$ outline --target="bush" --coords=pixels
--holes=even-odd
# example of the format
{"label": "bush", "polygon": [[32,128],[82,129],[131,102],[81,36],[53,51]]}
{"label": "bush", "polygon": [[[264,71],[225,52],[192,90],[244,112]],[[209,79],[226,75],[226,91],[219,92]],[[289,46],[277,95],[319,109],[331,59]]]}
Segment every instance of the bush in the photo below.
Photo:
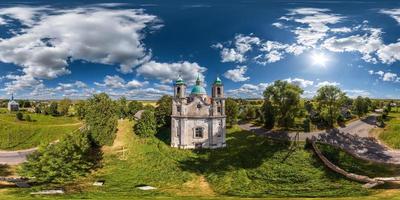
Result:
{"label": "bush", "polygon": [[27,160],[18,171],[20,175],[33,179],[39,183],[62,183],[73,180],[77,177],[86,175],[95,165],[96,158],[91,156],[92,150],[88,136],[86,133],[76,133],[68,135],[58,143],[54,144],[40,146],[39,150],[28,156]]}
{"label": "bush", "polygon": [[147,137],[155,135],[157,131],[157,128],[156,119],[154,115],[154,112],[147,110],[146,110],[142,113],[141,117],[134,126],[134,132],[138,135],[142,137]]}
{"label": "bush", "polygon": [[19,112],[17,113],[16,114],[16,119],[20,121],[24,120],[23,119],[23,113]]}
{"label": "bush", "polygon": [[25,120],[29,122],[33,121],[32,120],[30,115],[26,115]]}

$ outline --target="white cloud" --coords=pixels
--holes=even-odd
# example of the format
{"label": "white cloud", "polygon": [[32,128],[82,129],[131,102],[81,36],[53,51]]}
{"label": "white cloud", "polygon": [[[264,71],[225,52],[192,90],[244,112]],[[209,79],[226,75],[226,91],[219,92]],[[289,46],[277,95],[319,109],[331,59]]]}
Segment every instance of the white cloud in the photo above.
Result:
{"label": "white cloud", "polygon": [[325,86],[329,86],[327,85],[332,86],[338,86],[341,84],[337,82],[322,81],[324,82],[321,82],[317,83],[315,87],[319,88]]}
{"label": "white cloud", "polygon": [[371,95],[371,93],[365,90],[356,89],[353,89],[349,90],[344,90],[344,91],[347,95],[348,96],[351,98],[355,98],[359,96],[368,97],[372,96]]}
{"label": "white cloud", "polygon": [[397,79],[397,74],[389,72],[388,72],[384,74],[382,78],[383,81],[396,81]]}
{"label": "white cloud", "polygon": [[327,33],[329,30],[328,24],[335,24],[343,20],[345,17],[335,14],[331,14],[329,9],[309,8],[298,8],[296,9],[291,9],[289,13],[285,19],[289,21],[294,21],[303,24],[307,25],[307,27],[298,27],[293,31],[296,35],[297,39],[297,43],[306,46],[311,47],[315,47],[316,44],[327,35]]}
{"label": "white cloud", "polygon": [[227,95],[229,96],[241,98],[261,98],[263,95],[263,93],[265,90],[270,84],[271,83],[260,83],[256,85],[252,84],[244,84],[240,87],[236,89],[227,90]]}
{"label": "white cloud", "polygon": [[362,59],[368,62],[376,63],[378,61],[373,57],[373,53],[380,49],[382,45],[382,41],[381,36],[382,33],[380,29],[370,28],[364,28],[365,31],[368,31],[368,33],[361,35],[354,35],[342,38],[337,38],[336,36],[326,39],[321,46],[331,51],[336,52],[358,52],[362,54]]}
{"label": "white cloud", "polygon": [[400,42],[396,42],[398,43],[387,44],[389,45],[383,45],[377,52],[377,54],[381,61],[384,63],[390,64],[400,60],[400,53],[399,55],[400,49]]}
{"label": "white cloud", "polygon": [[76,60],[82,60],[96,63],[109,64],[116,64],[120,65],[120,71],[125,73],[132,72],[134,67],[148,61],[151,57],[151,52],[146,48],[142,42],[144,36],[143,32],[145,28],[150,28],[159,21],[157,17],[153,15],[145,14],[143,10],[127,9],[123,10],[109,9],[97,7],[92,8],[86,7],[77,9],[59,10],[48,8],[17,7],[19,8],[12,8],[2,9],[0,13],[16,19],[29,26],[20,30],[9,38],[4,38],[0,40],[0,62],[11,63],[22,67],[24,76],[34,79],[52,79],[67,74],[71,73],[68,67],[69,62]]}
{"label": "white cloud", "polygon": [[352,32],[352,29],[347,27],[343,27],[339,28],[331,28],[330,31],[336,33],[347,33]]}
{"label": "white cloud", "polygon": [[101,83],[95,82],[94,84],[98,86],[103,87],[114,89],[123,89],[128,88],[126,89],[133,88],[137,88],[142,87],[148,83],[147,81],[143,82],[141,82],[137,80],[132,80],[128,82],[127,83],[124,79],[117,75],[112,75],[114,76],[107,75],[104,79],[103,83]]}
{"label": "white cloud", "polygon": [[255,37],[251,34],[247,36],[240,34],[236,36],[235,36],[232,48],[228,48],[224,47],[221,43],[218,43],[214,45],[212,45],[212,47],[217,49],[221,49],[221,62],[236,62],[240,63],[245,61],[246,59],[245,54],[250,51],[252,50],[254,45],[259,45],[261,40],[257,37]]}
{"label": "white cloud", "polygon": [[204,83],[204,77],[202,74],[208,69],[201,66],[195,62],[194,63],[186,62],[188,61],[173,63],[161,63],[153,61],[144,64],[137,68],[137,73],[147,78],[160,80],[163,83],[170,83],[178,78],[180,74],[185,81],[190,84],[194,83],[199,74],[201,79]]}
{"label": "white cloud", "polygon": [[385,14],[386,14],[390,16],[394,19],[400,24],[400,8],[396,8],[398,9],[383,9],[379,12]]}
{"label": "white cloud", "polygon": [[305,88],[313,85],[315,83],[312,81],[299,78],[293,78],[295,79],[289,78],[288,79],[284,79],[284,81],[286,81],[290,83],[294,84],[300,87]]}
{"label": "white cloud", "polygon": [[224,73],[224,77],[231,80],[235,82],[239,82],[246,81],[250,79],[250,77],[245,77],[245,74],[247,70],[247,66],[238,66],[234,69],[229,70]]}

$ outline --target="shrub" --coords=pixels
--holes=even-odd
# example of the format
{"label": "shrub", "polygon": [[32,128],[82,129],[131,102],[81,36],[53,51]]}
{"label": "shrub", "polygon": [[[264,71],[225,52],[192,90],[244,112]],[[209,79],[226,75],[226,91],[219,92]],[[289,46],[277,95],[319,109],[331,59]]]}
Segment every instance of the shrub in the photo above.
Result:
{"label": "shrub", "polygon": [[23,113],[19,112],[17,112],[16,115],[16,119],[20,121],[24,120],[23,119]]}
{"label": "shrub", "polygon": [[92,150],[88,136],[86,133],[77,133],[68,135],[58,143],[54,144],[40,146],[39,150],[28,156],[27,160],[18,171],[20,175],[34,179],[37,183],[62,183],[73,180],[77,177],[85,175],[95,166],[96,160],[91,156]]}
{"label": "shrub", "polygon": [[30,115],[26,115],[25,118],[26,121],[31,122],[32,120]]}
{"label": "shrub", "polygon": [[146,110],[142,113],[141,117],[134,126],[134,132],[138,135],[142,137],[147,137],[155,135],[157,131],[156,119],[154,115],[154,112],[147,110]]}

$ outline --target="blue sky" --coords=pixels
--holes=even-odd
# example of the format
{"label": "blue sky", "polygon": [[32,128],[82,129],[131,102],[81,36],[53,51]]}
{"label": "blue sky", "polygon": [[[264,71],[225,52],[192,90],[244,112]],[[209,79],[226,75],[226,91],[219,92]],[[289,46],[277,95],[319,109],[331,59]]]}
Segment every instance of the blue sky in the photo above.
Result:
{"label": "blue sky", "polygon": [[352,97],[360,95],[376,98],[400,98],[400,2],[394,1],[243,1],[134,1],[124,2],[72,1],[68,4],[51,1],[15,2],[0,3],[0,98],[8,98],[12,92],[17,98],[56,99],[67,97],[75,99],[86,98],[94,93],[106,92],[116,99],[123,95],[131,99],[156,99],[164,94],[171,94],[173,81],[181,74],[190,86],[199,73],[207,87],[219,75],[223,81],[227,96],[253,98],[261,97],[263,89],[276,80],[283,79],[298,85],[304,89],[303,97],[312,97],[322,85],[336,85]]}

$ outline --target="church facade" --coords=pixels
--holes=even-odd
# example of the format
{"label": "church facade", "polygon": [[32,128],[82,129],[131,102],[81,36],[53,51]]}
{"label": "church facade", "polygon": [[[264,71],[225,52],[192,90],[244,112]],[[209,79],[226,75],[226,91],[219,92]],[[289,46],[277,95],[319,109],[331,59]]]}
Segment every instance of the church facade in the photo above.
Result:
{"label": "church facade", "polygon": [[223,85],[219,78],[216,79],[212,86],[212,97],[208,96],[206,91],[201,82],[199,76],[196,81],[196,85],[192,89],[190,95],[186,95],[187,86],[181,77],[175,82],[174,89],[174,96],[172,105],[171,126],[171,146],[174,147],[184,149],[207,148],[212,149],[226,147],[226,129],[225,100],[224,96]]}

